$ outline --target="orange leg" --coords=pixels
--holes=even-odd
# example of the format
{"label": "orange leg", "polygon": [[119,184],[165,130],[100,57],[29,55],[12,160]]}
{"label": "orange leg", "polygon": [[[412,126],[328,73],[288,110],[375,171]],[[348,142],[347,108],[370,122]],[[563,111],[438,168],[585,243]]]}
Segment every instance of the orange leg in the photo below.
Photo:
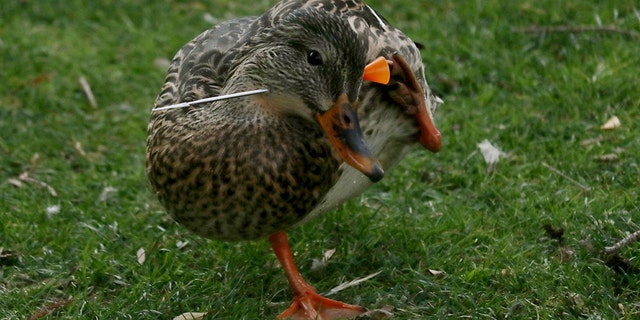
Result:
{"label": "orange leg", "polygon": [[269,238],[271,242],[272,248],[284,270],[294,296],[294,300],[290,307],[278,316],[278,319],[333,320],[334,319],[351,319],[365,312],[367,310],[359,306],[351,305],[345,303],[320,296],[313,287],[306,282],[302,277],[296,267],[290,249],[286,233],[281,231],[274,234]]}

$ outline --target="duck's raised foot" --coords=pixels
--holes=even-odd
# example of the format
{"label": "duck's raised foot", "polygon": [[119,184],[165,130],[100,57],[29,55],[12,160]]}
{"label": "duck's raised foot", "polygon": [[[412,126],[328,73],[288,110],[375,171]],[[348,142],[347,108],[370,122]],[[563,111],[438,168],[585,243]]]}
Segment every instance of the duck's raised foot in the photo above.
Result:
{"label": "duck's raised foot", "polygon": [[294,263],[288,242],[286,234],[281,231],[273,234],[270,238],[273,250],[280,262],[287,276],[293,294],[294,300],[291,306],[276,318],[280,319],[311,320],[325,320],[352,319],[367,311],[365,308],[359,306],[351,305],[324,297],[319,295],[314,288],[305,281],[299,273]]}
{"label": "duck's raised foot", "polygon": [[294,301],[289,308],[279,315],[277,319],[312,320],[325,320],[352,319],[366,312],[368,310],[359,306],[348,304],[321,296],[314,291],[308,291],[294,297]]}

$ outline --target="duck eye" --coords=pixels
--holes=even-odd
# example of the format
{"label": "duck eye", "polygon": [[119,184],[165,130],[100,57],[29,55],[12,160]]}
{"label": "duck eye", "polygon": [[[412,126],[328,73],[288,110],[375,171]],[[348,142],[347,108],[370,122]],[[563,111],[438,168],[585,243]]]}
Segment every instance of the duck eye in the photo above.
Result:
{"label": "duck eye", "polygon": [[311,50],[310,52],[309,50],[307,57],[308,63],[315,66],[320,65],[323,63],[323,58],[321,54],[317,51],[315,50]]}

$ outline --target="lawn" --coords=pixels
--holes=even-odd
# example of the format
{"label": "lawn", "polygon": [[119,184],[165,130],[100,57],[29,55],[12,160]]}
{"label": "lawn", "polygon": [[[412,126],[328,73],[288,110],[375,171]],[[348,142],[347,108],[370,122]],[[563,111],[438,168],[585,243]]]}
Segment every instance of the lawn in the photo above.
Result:
{"label": "lawn", "polygon": [[[323,293],[339,285],[378,272],[373,278],[335,293],[331,297],[371,308],[392,307],[393,319],[471,318],[476,319],[637,319],[640,315],[639,243],[625,246],[614,261],[600,252],[640,227],[640,125],[640,7],[629,1],[615,0],[597,4],[582,0],[500,1],[455,1],[373,0],[368,3],[424,47],[422,51],[430,86],[446,102],[437,110],[436,121],[443,135],[443,148],[437,155],[417,149],[366,194],[288,234],[302,274]],[[286,308],[291,298],[284,275],[266,241],[233,243],[209,241],[191,234],[168,217],[151,192],[144,173],[145,136],[149,112],[162,83],[168,61],[182,45],[216,22],[265,11],[274,1],[256,1],[249,5],[236,1],[71,1],[7,1],[0,13],[0,319],[170,319],[185,312],[208,312],[209,319],[270,319]],[[504,152],[491,171],[476,145],[486,139]],[[615,115],[622,125],[606,131],[600,127]],[[332,257],[322,263],[324,253],[336,249]]]}

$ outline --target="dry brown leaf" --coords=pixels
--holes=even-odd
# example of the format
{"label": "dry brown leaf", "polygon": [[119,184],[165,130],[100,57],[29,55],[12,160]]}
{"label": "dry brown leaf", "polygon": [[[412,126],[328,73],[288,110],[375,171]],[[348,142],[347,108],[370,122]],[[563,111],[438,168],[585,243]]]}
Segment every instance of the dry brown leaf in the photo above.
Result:
{"label": "dry brown leaf", "polygon": [[445,272],[440,270],[428,269],[428,272],[433,276],[438,277],[442,277],[446,275],[446,273]]}
{"label": "dry brown leaf", "polygon": [[618,303],[617,307],[618,307],[619,312],[624,316],[626,314],[624,305],[622,303]]}
{"label": "dry brown leaf", "polygon": [[136,253],[137,261],[141,266],[145,261],[146,259],[146,253],[144,248],[139,248]]}
{"label": "dry brown leaf", "polygon": [[618,117],[617,116],[613,116],[603,124],[600,128],[603,130],[611,130],[617,128],[621,126],[621,123]]}
{"label": "dry brown leaf", "polygon": [[336,250],[337,249],[330,249],[324,252],[326,253],[323,254],[323,258],[326,262],[327,261],[332,257]]}
{"label": "dry brown leaf", "polygon": [[336,249],[330,249],[326,251],[325,251],[322,258],[320,259],[313,259],[312,262],[311,270],[317,270],[323,268],[327,265],[328,261],[333,255],[335,253]]}

